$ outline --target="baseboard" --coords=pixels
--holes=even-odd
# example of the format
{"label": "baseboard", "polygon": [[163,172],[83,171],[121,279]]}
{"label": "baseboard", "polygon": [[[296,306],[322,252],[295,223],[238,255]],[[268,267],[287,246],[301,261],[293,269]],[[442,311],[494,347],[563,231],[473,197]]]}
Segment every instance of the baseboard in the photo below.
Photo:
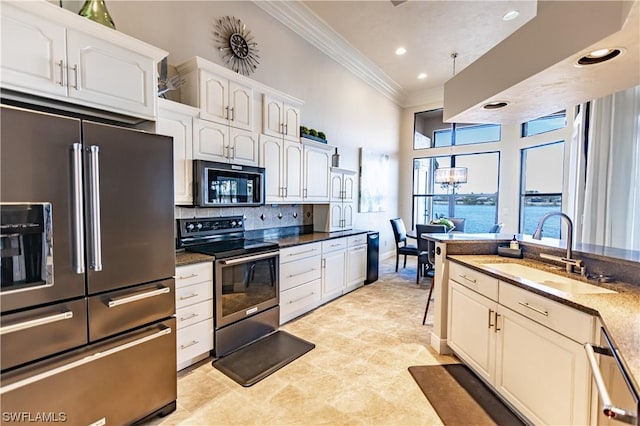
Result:
{"label": "baseboard", "polygon": [[439,336],[432,332],[430,335],[430,344],[433,349],[439,354],[445,355],[446,354],[453,354],[452,350],[448,347],[446,339],[441,339]]}

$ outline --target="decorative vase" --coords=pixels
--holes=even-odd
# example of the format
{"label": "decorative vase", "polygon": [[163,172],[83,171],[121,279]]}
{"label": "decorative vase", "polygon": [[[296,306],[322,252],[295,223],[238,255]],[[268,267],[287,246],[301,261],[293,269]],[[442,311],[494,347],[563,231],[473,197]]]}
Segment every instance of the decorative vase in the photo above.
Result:
{"label": "decorative vase", "polygon": [[106,26],[116,30],[115,24],[108,11],[104,0],[86,0],[78,14],[82,16]]}

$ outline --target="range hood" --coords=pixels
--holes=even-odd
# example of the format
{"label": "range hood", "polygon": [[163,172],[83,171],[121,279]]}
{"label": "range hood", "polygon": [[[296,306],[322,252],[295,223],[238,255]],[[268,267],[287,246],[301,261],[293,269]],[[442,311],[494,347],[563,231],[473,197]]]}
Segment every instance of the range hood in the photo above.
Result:
{"label": "range hood", "polygon": [[[537,16],[444,84],[444,122],[518,124],[640,84],[640,1],[538,1]],[[577,66],[578,59],[599,48],[619,48],[622,53],[612,60],[598,64]],[[499,109],[483,109],[484,104],[505,101],[507,106]]]}

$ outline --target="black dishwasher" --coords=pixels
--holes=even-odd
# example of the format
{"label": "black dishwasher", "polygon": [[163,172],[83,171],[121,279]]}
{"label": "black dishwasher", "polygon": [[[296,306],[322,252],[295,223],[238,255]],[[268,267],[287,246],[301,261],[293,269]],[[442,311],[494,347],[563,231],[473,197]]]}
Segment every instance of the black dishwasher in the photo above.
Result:
{"label": "black dishwasher", "polygon": [[378,280],[379,260],[379,232],[370,231],[367,235],[367,274],[365,284],[369,284],[374,282]]}

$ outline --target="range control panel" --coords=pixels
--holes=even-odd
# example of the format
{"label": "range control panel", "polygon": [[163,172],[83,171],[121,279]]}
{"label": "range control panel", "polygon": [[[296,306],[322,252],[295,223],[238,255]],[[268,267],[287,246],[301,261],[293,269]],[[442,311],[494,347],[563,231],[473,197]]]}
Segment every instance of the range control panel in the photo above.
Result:
{"label": "range control panel", "polygon": [[235,233],[243,234],[244,230],[244,216],[229,216],[227,217],[179,219],[177,221],[178,231],[177,235],[179,240],[186,238],[190,240],[202,238],[203,239]]}

